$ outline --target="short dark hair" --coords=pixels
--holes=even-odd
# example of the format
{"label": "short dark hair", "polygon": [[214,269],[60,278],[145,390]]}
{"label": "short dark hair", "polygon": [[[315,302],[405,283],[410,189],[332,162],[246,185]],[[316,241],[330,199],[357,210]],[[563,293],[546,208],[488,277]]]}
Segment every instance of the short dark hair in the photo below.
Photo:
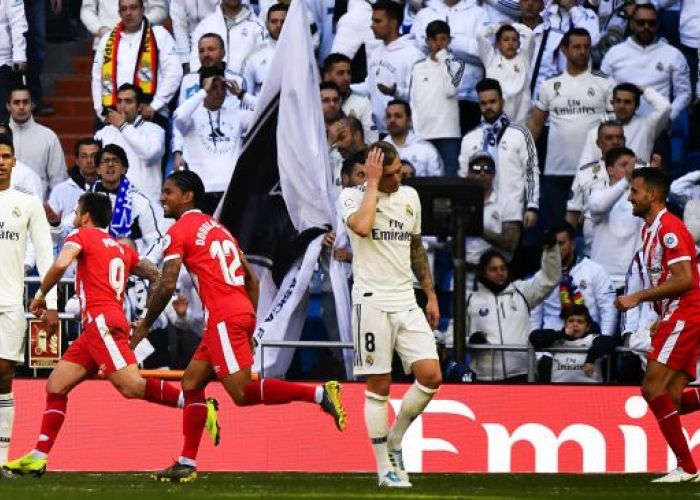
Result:
{"label": "short dark hair", "polygon": [[495,40],[498,42],[505,33],[510,32],[514,32],[518,35],[518,32],[512,25],[508,24],[504,24],[500,26],[495,35]]}
{"label": "short dark hair", "polygon": [[266,20],[269,20],[270,14],[273,12],[288,12],[289,8],[289,6],[281,3],[277,3],[271,6],[270,6],[267,12],[266,16]]}
{"label": "short dark hair", "polygon": [[650,3],[645,3],[641,4],[637,3],[634,8],[629,18],[633,18],[640,9],[646,9],[654,12],[655,16],[659,17],[658,16],[658,12],[657,9],[654,5],[653,3],[649,2]]}
{"label": "short dark hair", "polygon": [[346,63],[352,66],[352,61],[349,57],[344,54],[338,53],[331,53],[325,58],[323,63],[322,72],[325,74],[330,72],[336,64],[342,63]]}
{"label": "short dark hair", "polygon": [[371,151],[376,148],[380,149],[384,154],[383,166],[385,167],[390,165],[395,162],[395,160],[399,158],[399,154],[395,147],[391,144],[387,142],[383,141],[378,141],[373,143],[368,147],[368,151]]}
{"label": "short dark hair", "polygon": [[208,78],[218,76],[223,78],[225,75],[225,71],[223,65],[219,64],[215,64],[215,65],[207,67],[200,67],[198,71],[199,75],[199,84],[202,89],[204,86],[204,81]]}
{"label": "short dark hair", "polygon": [[364,140],[364,130],[361,122],[355,115],[349,115],[344,117],[346,123],[351,134],[360,133],[363,140]]}
{"label": "short dark hair", "polygon": [[393,105],[398,105],[403,106],[408,118],[411,118],[412,114],[412,111],[410,105],[407,101],[400,99],[392,99],[387,103],[386,108]]}
{"label": "short dark hair", "polygon": [[128,159],[127,155],[123,148],[115,144],[107,144],[100,150],[96,156],[95,160],[96,164],[100,164],[102,158],[105,153],[109,153],[117,157],[125,168],[127,171],[129,166]]}
{"label": "short dark hair", "polygon": [[637,86],[631,83],[625,82],[626,83],[621,83],[615,86],[613,90],[613,100],[617,93],[621,91],[625,92],[629,92],[634,95],[635,105],[637,109],[640,105],[642,92]]}
{"label": "short dark hair", "polygon": [[205,187],[200,177],[195,172],[188,170],[183,170],[171,173],[166,180],[169,180],[175,184],[183,193],[192,192],[195,207],[201,206],[205,192]]}
{"label": "short dark hair", "polygon": [[502,89],[500,84],[498,80],[490,78],[485,78],[480,81],[476,85],[475,89],[477,93],[481,93],[487,91],[492,91],[490,90],[496,91],[501,99],[503,96]]}
{"label": "short dark hair", "polygon": [[33,100],[32,93],[30,89],[27,85],[21,84],[17,84],[11,88],[9,95],[8,93],[7,102],[11,102],[12,96],[14,92],[20,91],[24,91],[28,92],[30,96],[30,100]]}
{"label": "short dark hair", "polygon": [[600,123],[597,129],[597,137],[600,137],[600,135],[603,129],[609,127],[617,127],[622,129],[623,131],[623,136],[624,134],[624,128],[623,123],[616,119],[612,119],[610,120],[606,120]]}
{"label": "short dark hair", "polygon": [[404,12],[403,5],[393,1],[389,0],[379,0],[372,5],[372,10],[376,11],[380,10],[385,12],[389,18],[397,21],[397,30],[403,22]]}
{"label": "short dark hair", "polygon": [[560,45],[568,48],[570,41],[571,37],[576,36],[583,36],[588,38],[589,42],[591,41],[591,37],[589,32],[584,28],[579,27],[575,27],[567,31],[562,38]]}
{"label": "short dark hair", "polygon": [[4,145],[9,147],[10,148],[13,155],[14,157],[15,151],[15,150],[12,137],[10,135],[6,134],[0,134],[0,145]]}
{"label": "short dark hair", "polygon": [[145,103],[145,96],[143,90],[139,87],[133,84],[129,83],[125,83],[118,87],[117,95],[122,92],[127,91],[134,91],[137,103],[138,104]]}
{"label": "short dark hair", "polygon": [[570,223],[565,221],[561,221],[553,225],[550,230],[551,234],[556,235],[563,232],[567,233],[571,241],[574,241],[576,237],[576,231]]}
{"label": "short dark hair", "polygon": [[0,128],[4,130],[0,133],[0,135],[4,135],[8,136],[12,141],[13,139],[13,134],[12,130],[8,124],[4,122],[0,122]]}
{"label": "short dark hair", "polygon": [[93,222],[97,227],[105,229],[110,226],[112,219],[112,208],[110,200],[108,196],[102,193],[94,192],[86,192],[81,195],[78,201],[79,212],[82,214],[89,214]]}
{"label": "short dark hair", "polygon": [[643,167],[635,169],[632,173],[632,179],[641,178],[647,186],[660,190],[664,199],[668,197],[669,193],[670,185],[669,179],[666,173],[660,168]]}
{"label": "short dark hair", "polygon": [[75,157],[77,158],[79,155],[79,151],[82,146],[95,145],[101,148],[103,143],[91,137],[85,137],[81,138],[75,143],[73,151]]}
{"label": "short dark hair", "polygon": [[605,156],[605,163],[606,167],[612,167],[618,160],[620,158],[624,156],[629,156],[636,157],[635,153],[630,148],[624,147],[616,147],[610,150]]}
{"label": "short dark hair", "polygon": [[319,85],[320,91],[325,90],[335,90],[338,94],[342,94],[341,93],[339,86],[334,82],[330,81],[323,81],[325,82],[321,82],[320,87]]}
{"label": "short dark hair", "polygon": [[574,316],[583,316],[590,327],[593,323],[593,320],[591,316],[588,308],[583,304],[572,304],[566,308],[562,312],[564,321],[568,320],[569,317]]}
{"label": "short dark hair", "polygon": [[438,19],[430,22],[426,27],[426,38],[434,39],[439,34],[451,35],[449,24],[442,20]]}
{"label": "short dark hair", "polygon": [[353,172],[356,164],[364,165],[367,155],[367,150],[363,150],[355,153],[346,158],[343,162],[341,169],[341,175],[345,175],[350,176]]}
{"label": "short dark hair", "polygon": [[198,44],[202,39],[209,38],[213,38],[217,40],[220,44],[221,48],[225,50],[225,43],[222,37],[217,33],[211,32],[209,32],[202,35],[197,42]]}

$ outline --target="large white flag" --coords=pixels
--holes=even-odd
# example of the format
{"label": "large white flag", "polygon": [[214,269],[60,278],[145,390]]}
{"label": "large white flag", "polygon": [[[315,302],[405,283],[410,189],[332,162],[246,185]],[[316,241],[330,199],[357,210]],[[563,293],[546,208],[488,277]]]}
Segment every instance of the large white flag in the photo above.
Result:
{"label": "large white flag", "polygon": [[[299,340],[306,314],[309,282],[320,253],[323,234],[336,226],[336,214],[320,96],[318,70],[314,59],[306,5],[304,1],[293,0],[257,103],[253,122],[220,210],[220,220],[229,227],[260,274],[261,287],[256,338],[268,340]],[[340,264],[332,259],[330,271],[342,341],[350,342],[350,297],[346,278]],[[294,349],[265,348],[265,376],[284,376],[294,354]],[[351,352],[345,352],[347,374],[351,374]],[[260,369],[260,352],[257,352],[255,369]]]}

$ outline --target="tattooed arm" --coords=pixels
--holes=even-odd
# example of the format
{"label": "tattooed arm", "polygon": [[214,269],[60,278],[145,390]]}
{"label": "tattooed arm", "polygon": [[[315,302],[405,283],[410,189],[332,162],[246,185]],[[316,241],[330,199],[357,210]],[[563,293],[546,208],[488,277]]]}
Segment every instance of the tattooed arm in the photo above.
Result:
{"label": "tattooed arm", "polygon": [[161,278],[161,274],[157,267],[149,260],[145,258],[141,258],[136,266],[133,270],[132,273],[137,276],[148,280],[149,282],[148,292],[146,302],[146,308],[149,307],[153,294],[157,288]]}
{"label": "tattooed arm", "polygon": [[412,235],[410,251],[411,267],[422,288],[428,299],[425,310],[426,318],[431,328],[433,329],[437,328],[440,318],[439,309],[433,283],[432,274],[425,250],[422,244],[422,240],[420,235]]}

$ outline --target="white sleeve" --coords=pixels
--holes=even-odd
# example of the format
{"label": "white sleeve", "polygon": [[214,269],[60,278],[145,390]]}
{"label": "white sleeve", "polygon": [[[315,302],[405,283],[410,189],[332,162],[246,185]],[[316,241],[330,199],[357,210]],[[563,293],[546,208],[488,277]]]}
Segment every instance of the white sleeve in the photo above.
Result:
{"label": "white sleeve", "polygon": [[[42,281],[53,262],[53,244],[50,231],[50,227],[43,207],[41,201],[37,198],[32,198],[31,214],[29,224],[30,237],[35,249],[37,267]],[[47,309],[57,309],[57,294],[56,287],[53,287],[46,296]]]}
{"label": "white sleeve", "polygon": [[523,132],[525,140],[525,147],[523,148],[521,162],[523,166],[523,174],[525,181],[525,201],[526,209],[539,209],[540,187],[540,173],[538,161],[537,151],[534,139],[529,131],[526,127]]}
{"label": "white sleeve", "polygon": [[571,191],[571,195],[567,203],[567,211],[579,212],[583,212],[585,208],[583,198],[584,193],[580,182],[581,170],[577,170],[577,171],[572,184]]}
{"label": "white sleeve", "polygon": [[687,61],[681,52],[676,52],[676,58],[671,67],[672,71],[671,77],[673,89],[673,94],[674,98],[672,104],[670,119],[674,120],[691,104],[691,87],[690,70]]}
{"label": "white sleeve", "polygon": [[165,151],[165,131],[160,127],[156,125],[147,131],[141,127],[137,128],[128,123],[120,129],[122,136],[129,145],[140,158],[148,163],[152,163],[161,159]]}
{"label": "white sleeve", "polygon": [[[671,109],[671,105],[668,99],[651,87],[646,87],[642,95],[651,106],[653,110],[647,115],[646,120],[653,132],[653,138],[656,139],[660,133],[668,127],[669,118]],[[644,160],[647,161],[646,157]]]}
{"label": "white sleeve", "polygon": [[581,154],[578,163],[581,166],[597,161],[601,158],[602,152],[596,143],[597,133],[597,127],[592,128],[594,129],[589,130],[586,136]]}
{"label": "white sleeve", "polygon": [[533,308],[544,300],[551,292],[561,279],[562,273],[562,267],[560,254],[558,245],[553,245],[552,247],[544,249],[541,262],[541,269],[531,279],[518,281],[513,285],[522,293],[530,308]]}
{"label": "white sleeve", "polygon": [[626,178],[619,181],[613,186],[595,190],[589,195],[588,207],[592,216],[598,218],[606,216],[610,211],[614,205],[625,193],[629,185],[629,183]]}
{"label": "white sleeve", "polygon": [[106,43],[110,33],[106,33],[102,38],[95,52],[93,63],[91,88],[93,101],[93,106],[97,117],[101,117],[103,107],[102,102],[102,85],[101,81],[102,77],[102,69],[104,52]]}
{"label": "white sleeve", "polygon": [[569,10],[569,14],[571,18],[571,23],[578,28],[584,28],[589,32],[591,39],[591,47],[597,45],[600,38],[600,23],[597,15],[592,10],[576,5]]}
{"label": "white sleeve", "polygon": [[83,0],[80,11],[80,18],[82,22],[91,34],[96,35],[103,25],[98,15],[98,8],[97,4],[99,0]]}
{"label": "white sleeve", "polygon": [[500,27],[500,25],[492,25],[477,29],[476,34],[476,38],[478,45],[480,59],[485,67],[489,66],[491,62],[496,56],[496,51],[490,38],[492,36],[493,36]]}
{"label": "white sleeve", "polygon": [[162,25],[168,17],[168,4],[167,0],[148,0],[146,3],[146,10],[145,14],[148,19],[152,24],[157,25]]}
{"label": "white sleeve", "polygon": [[186,0],[171,0],[170,7],[170,15],[172,22],[172,26],[176,49],[181,64],[188,63],[191,49],[186,6]]}
{"label": "white sleeve", "polygon": [[596,305],[600,315],[600,322],[601,334],[609,336],[614,336],[616,332],[617,322],[617,312],[614,305],[616,294],[609,276],[607,272],[600,266],[594,278],[594,292]]}
{"label": "white sleeve", "polygon": [[700,170],[693,171],[677,179],[671,183],[670,189],[670,193],[680,198],[683,202],[687,202],[690,198],[694,189],[700,182]]}
{"label": "white sleeve", "polygon": [[339,197],[342,220],[346,224],[349,217],[358,210],[362,202],[363,194],[358,188],[346,188],[341,191],[340,198]]}
{"label": "white sleeve", "polygon": [[175,42],[169,33],[162,27],[157,30],[162,34],[159,38],[158,56],[162,78],[158,83],[156,93],[150,105],[153,109],[158,110],[166,106],[179,89],[183,74],[183,70],[175,46]]}
{"label": "white sleeve", "polygon": [[49,150],[49,155],[47,163],[47,167],[48,191],[42,192],[40,196],[42,200],[46,199],[50,190],[59,183],[67,178],[67,170],[65,162],[65,158],[60,141],[56,135],[52,133],[52,138]]}
{"label": "white sleeve", "polygon": [[12,47],[12,57],[13,63],[23,62],[27,62],[26,47],[26,41],[25,34],[28,30],[28,24],[25,16],[24,5],[22,1],[8,1],[5,2],[7,15],[9,21]]}
{"label": "white sleeve", "polygon": [[433,176],[444,176],[444,168],[442,159],[436,148],[430,143],[426,141],[426,146],[429,152],[428,175]]}

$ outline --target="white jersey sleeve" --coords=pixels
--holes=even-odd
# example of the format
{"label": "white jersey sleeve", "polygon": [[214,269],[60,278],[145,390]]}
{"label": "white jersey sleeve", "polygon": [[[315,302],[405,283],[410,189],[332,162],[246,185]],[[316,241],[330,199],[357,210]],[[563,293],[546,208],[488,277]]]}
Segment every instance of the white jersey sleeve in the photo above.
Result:
{"label": "white jersey sleeve", "polygon": [[[34,247],[36,258],[36,264],[42,281],[53,262],[53,244],[50,229],[43,206],[38,198],[33,197],[30,209],[29,230],[32,243]],[[57,291],[55,286],[46,296],[47,309],[57,309]]]}
{"label": "white jersey sleeve", "polygon": [[364,189],[360,187],[344,188],[340,195],[340,203],[342,219],[346,226],[350,216],[358,210],[362,202],[364,194]]}

